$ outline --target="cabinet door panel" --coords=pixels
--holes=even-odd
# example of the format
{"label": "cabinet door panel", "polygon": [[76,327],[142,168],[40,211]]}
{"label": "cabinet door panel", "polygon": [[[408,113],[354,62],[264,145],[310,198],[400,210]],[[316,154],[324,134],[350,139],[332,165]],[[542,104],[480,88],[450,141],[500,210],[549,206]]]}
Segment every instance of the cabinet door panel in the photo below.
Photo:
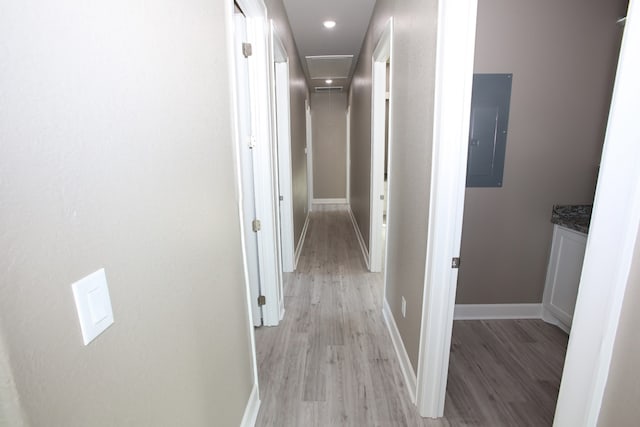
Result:
{"label": "cabinet door panel", "polygon": [[551,254],[549,263],[543,303],[546,309],[550,311],[552,315],[568,327],[571,325],[580,281],[586,244],[586,235],[560,227],[555,226]]}

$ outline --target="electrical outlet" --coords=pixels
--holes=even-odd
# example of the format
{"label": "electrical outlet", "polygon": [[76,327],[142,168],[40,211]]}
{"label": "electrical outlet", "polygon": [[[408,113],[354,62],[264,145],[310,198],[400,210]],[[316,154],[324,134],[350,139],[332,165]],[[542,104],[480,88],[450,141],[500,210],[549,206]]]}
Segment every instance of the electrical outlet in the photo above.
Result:
{"label": "electrical outlet", "polygon": [[403,295],[401,298],[401,310],[403,318],[407,317],[406,316],[406,300]]}

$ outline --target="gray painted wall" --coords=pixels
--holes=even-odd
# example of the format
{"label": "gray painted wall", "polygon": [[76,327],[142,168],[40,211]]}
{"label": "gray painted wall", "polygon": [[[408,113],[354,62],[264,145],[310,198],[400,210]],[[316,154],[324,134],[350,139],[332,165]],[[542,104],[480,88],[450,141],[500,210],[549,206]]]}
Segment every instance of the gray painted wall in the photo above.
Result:
{"label": "gray painted wall", "polygon": [[640,323],[640,312],[637,307],[640,300],[640,238],[638,238],[624,300],[612,357],[611,365],[600,415],[598,425],[602,427],[629,426],[636,425],[640,417],[640,367],[640,341],[638,337],[637,330]]}
{"label": "gray painted wall", "polygon": [[505,0],[479,0],[475,68],[476,73],[513,73],[513,82],[503,188],[468,188],[466,195],[457,302],[471,304],[494,303],[541,303],[552,234],[550,215],[553,204],[592,203],[622,29],[615,20],[624,14],[623,2],[570,0],[562,2],[551,0],[531,2],[512,2]]}
{"label": "gray painted wall", "polygon": [[273,20],[277,32],[287,52],[289,59],[290,93],[291,135],[292,177],[294,230],[294,240],[296,244],[299,242],[306,218],[308,201],[306,145],[306,121],[305,102],[308,98],[308,90],[305,77],[301,67],[298,53],[285,9],[281,0],[265,0],[269,18]]}
{"label": "gray painted wall", "polygon": [[[139,0],[96,2],[64,1],[3,2],[0,29],[4,49],[0,61],[1,98],[0,141],[0,357],[2,425],[64,426],[165,425],[239,425],[252,388],[251,348],[242,256],[232,125],[226,15],[233,3],[198,0],[148,2]],[[106,270],[116,323],[87,347],[83,346],[70,284],[103,266]]]}
{"label": "gray painted wall", "polygon": [[[370,137],[371,115],[371,57],[379,36],[390,16],[394,16],[394,24],[391,93],[393,116],[391,127],[391,164],[389,173],[388,238],[388,263],[386,296],[413,366],[417,370],[424,283],[428,218],[429,210],[435,76],[435,59],[437,24],[437,0],[378,0],[364,43],[350,91],[351,119],[351,205],[361,232],[367,243],[369,236],[369,206],[371,150]],[[406,319],[401,316],[401,296],[407,300]]]}
{"label": "gray painted wall", "polygon": [[313,196],[316,199],[346,199],[346,117],[347,97],[346,93],[311,93],[312,130],[313,134]]}

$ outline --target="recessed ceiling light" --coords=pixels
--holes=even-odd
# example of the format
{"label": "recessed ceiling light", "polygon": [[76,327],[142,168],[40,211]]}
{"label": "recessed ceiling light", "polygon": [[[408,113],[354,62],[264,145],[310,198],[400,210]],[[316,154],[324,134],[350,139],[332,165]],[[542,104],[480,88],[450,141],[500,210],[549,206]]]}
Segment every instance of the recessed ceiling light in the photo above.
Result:
{"label": "recessed ceiling light", "polygon": [[328,29],[334,28],[336,26],[336,22],[332,20],[328,20],[323,22],[324,27]]}
{"label": "recessed ceiling light", "polygon": [[333,80],[332,79],[328,79],[324,81],[327,83],[325,84],[332,84],[333,82]]}

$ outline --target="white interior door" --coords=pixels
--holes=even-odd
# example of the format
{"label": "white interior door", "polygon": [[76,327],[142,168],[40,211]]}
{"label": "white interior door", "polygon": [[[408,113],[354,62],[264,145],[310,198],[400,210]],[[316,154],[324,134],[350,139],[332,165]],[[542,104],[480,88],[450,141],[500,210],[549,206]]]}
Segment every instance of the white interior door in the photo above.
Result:
{"label": "white interior door", "polygon": [[306,122],[306,137],[307,143],[306,147],[307,165],[308,208],[308,212],[312,212],[313,196],[313,174],[312,141],[312,119],[310,107],[309,100],[305,100]]}
{"label": "white interior door", "polygon": [[369,264],[370,271],[375,272],[382,271],[385,246],[383,237],[384,233],[384,224],[383,219],[386,201],[384,182],[385,156],[385,140],[387,135],[386,116],[387,70],[387,63],[391,58],[391,41],[393,26],[391,18],[373,51],[372,80],[372,115],[371,120],[372,132],[370,208]]}
{"label": "white interior door", "polygon": [[260,282],[257,235],[253,230],[253,221],[256,217],[256,209],[254,179],[254,155],[251,143],[251,101],[248,62],[243,53],[243,43],[247,40],[246,31],[246,17],[241,13],[236,13],[234,17],[235,37],[235,50],[238,109],[238,126],[239,144],[238,151],[240,159],[242,197],[242,213],[247,263],[251,296],[252,318],[255,326],[262,326],[262,310],[258,303],[258,298],[260,294]]}
{"label": "white interior door", "polygon": [[283,272],[294,272],[294,239],[292,189],[292,172],[290,126],[289,66],[285,49],[272,28],[272,38],[274,54],[274,72],[277,146],[278,166],[279,202],[282,268]]}

